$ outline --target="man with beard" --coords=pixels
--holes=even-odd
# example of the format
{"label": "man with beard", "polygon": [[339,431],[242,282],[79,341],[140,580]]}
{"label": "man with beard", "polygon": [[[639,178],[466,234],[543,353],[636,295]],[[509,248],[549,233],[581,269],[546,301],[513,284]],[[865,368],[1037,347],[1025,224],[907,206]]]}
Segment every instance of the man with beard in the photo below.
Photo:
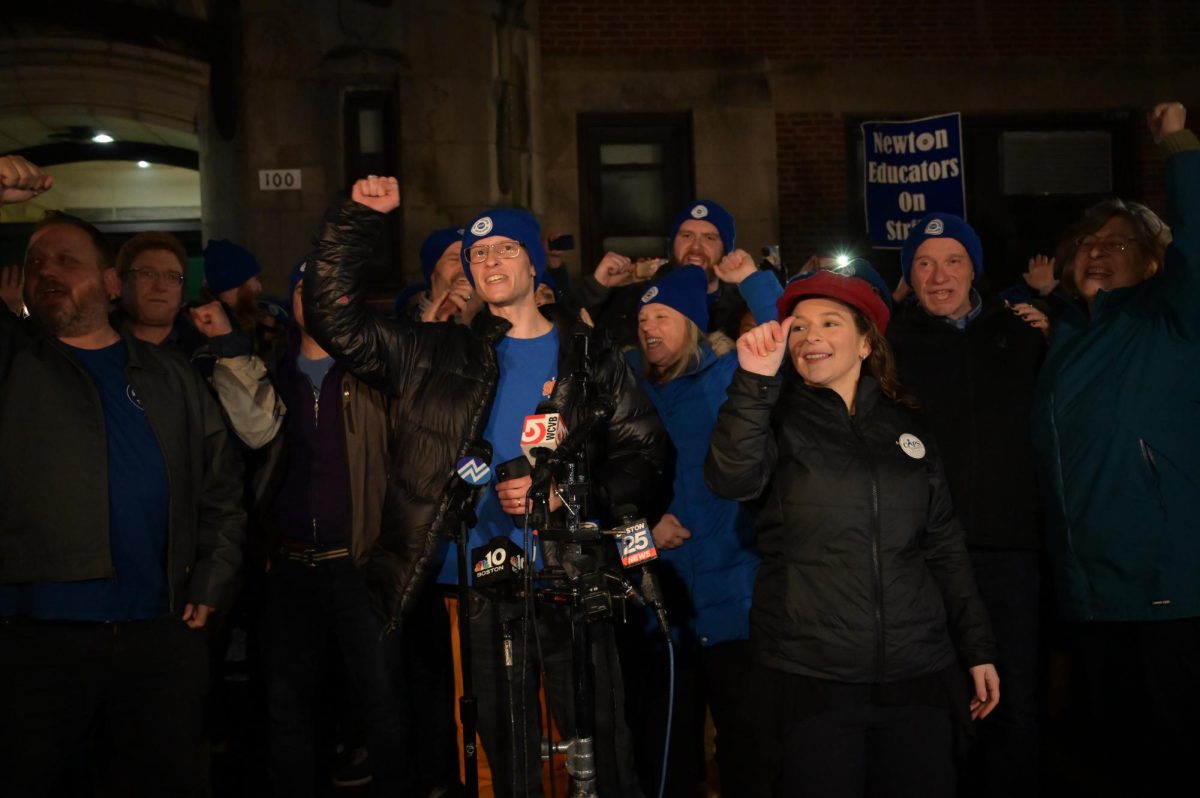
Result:
{"label": "man with beard", "polygon": [[171,346],[191,360],[213,387],[231,428],[242,442],[251,449],[258,449],[270,442],[280,430],[284,409],[272,386],[266,365],[253,351],[251,339],[239,330],[234,330],[221,302],[215,301],[181,314],[187,262],[186,252],[178,239],[168,233],[146,232],[134,236],[123,245],[117,255],[116,268],[122,282],[120,305],[122,321],[134,336],[150,343]]}
{"label": "man with beard", "polygon": [[204,261],[205,289],[209,296],[223,305],[229,318],[238,329],[255,339],[255,350],[262,354],[256,335],[259,312],[257,301],[264,288],[260,279],[261,267],[254,255],[249,250],[226,239],[210,239],[203,253]]}
{"label": "man with beard", "polygon": [[[0,537],[0,703],[9,721],[0,725],[0,794],[30,796],[46,794],[97,720],[111,745],[109,761],[139,795],[208,795],[208,776],[203,730],[203,711],[208,661],[202,629],[213,610],[227,606],[241,557],[240,540],[244,524],[239,475],[219,409],[195,371],[176,355],[113,329],[108,319],[108,298],[119,286],[104,239],[91,224],[65,214],[51,214],[34,229],[25,257],[24,299],[32,317],[24,321],[0,307]],[[50,179],[28,163],[0,157],[0,203],[24,200],[49,187]]]}
{"label": "man with beard", "polygon": [[[710,200],[696,200],[680,211],[674,219],[667,240],[670,260],[650,278],[655,280],[684,265],[700,265],[708,279],[709,332],[719,330],[736,339],[741,318],[749,307],[756,318],[770,316],[779,292],[778,281],[768,272],[760,272],[752,257],[743,250],[736,250],[736,227],[734,218],[722,205]],[[580,303],[588,312],[598,328],[605,330],[623,347],[636,347],[638,343],[636,321],[640,298],[649,287],[638,279],[638,270],[629,258],[610,251],[603,257],[593,273],[583,278],[578,293]]]}

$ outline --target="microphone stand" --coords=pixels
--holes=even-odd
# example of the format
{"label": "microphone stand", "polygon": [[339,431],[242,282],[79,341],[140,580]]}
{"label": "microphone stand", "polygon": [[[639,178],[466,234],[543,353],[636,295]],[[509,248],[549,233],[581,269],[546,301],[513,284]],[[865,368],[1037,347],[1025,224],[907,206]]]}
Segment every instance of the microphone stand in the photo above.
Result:
{"label": "microphone stand", "polygon": [[458,559],[458,599],[457,606],[461,676],[461,694],[459,702],[462,736],[465,782],[465,797],[479,798],[477,748],[478,704],[473,685],[469,607],[470,599],[470,586],[468,578],[468,544],[469,530],[477,523],[473,508],[468,507],[460,516],[456,540]]}
{"label": "microphone stand", "polygon": [[475,507],[479,491],[490,473],[488,466],[492,456],[491,444],[483,442],[467,450],[470,460],[466,457],[460,459],[450,485],[447,514],[458,521],[455,539],[457,555],[458,596],[457,616],[458,620],[461,675],[461,693],[459,704],[462,733],[465,791],[466,798],[478,798],[478,754],[476,742],[478,723],[478,704],[473,685],[470,631],[470,591],[468,558],[469,532],[477,523]]}

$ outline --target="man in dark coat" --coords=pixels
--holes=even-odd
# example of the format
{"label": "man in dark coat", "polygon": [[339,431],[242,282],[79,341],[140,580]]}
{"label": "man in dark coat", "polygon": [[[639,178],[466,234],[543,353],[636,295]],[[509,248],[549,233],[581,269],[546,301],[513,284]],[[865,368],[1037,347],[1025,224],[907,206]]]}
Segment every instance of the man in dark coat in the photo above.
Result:
{"label": "man in dark coat", "polygon": [[967,773],[974,795],[1034,796],[1037,788],[1037,713],[1036,694],[1039,576],[1037,490],[1029,422],[1034,387],[1045,346],[1044,335],[1020,316],[1032,309],[1010,307],[1006,301],[975,288],[983,267],[982,245],[973,228],[958,216],[932,212],[915,226],[901,252],[903,274],[913,289],[913,298],[899,307],[888,330],[903,388],[918,400],[941,448],[957,516],[964,525],[977,583],[991,620],[999,652],[997,667],[1004,685],[1004,700],[991,717],[981,722]]}

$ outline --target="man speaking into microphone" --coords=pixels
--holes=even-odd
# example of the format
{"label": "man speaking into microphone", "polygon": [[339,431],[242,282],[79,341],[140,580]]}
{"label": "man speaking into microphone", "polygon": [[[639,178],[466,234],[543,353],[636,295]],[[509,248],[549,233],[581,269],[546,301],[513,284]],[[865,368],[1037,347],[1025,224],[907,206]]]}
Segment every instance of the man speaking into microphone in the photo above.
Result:
{"label": "man speaking into microphone", "polygon": [[[464,272],[487,307],[467,326],[446,323],[420,324],[388,319],[368,308],[363,275],[386,214],[400,205],[396,178],[369,177],[354,184],[350,199],[330,208],[316,243],[304,285],[304,308],[315,338],[356,376],[395,396],[399,410],[391,475],[400,504],[380,539],[393,542],[390,566],[395,585],[392,610],[398,618],[427,574],[437,568],[439,580],[456,583],[457,556],[445,546],[445,490],[456,461],[476,439],[489,441],[496,466],[521,457],[524,420],[546,402],[556,410],[565,429],[595,427],[587,445],[591,458],[592,509],[603,525],[614,523],[613,508],[630,504],[654,518],[669,501],[671,448],[658,417],[617,352],[591,340],[594,392],[613,406],[606,424],[585,424],[585,399],[571,375],[578,335],[591,330],[553,305],[536,306],[533,292],[547,271],[538,222],[528,212],[500,207],[483,212],[464,229],[462,253]],[[535,663],[518,648],[514,685],[525,685],[524,696],[509,696],[501,652],[501,619],[520,616],[519,608],[475,594],[471,606],[472,671],[479,704],[479,733],[492,770],[496,796],[541,796]],[[621,706],[623,699],[611,627],[603,626],[594,632],[593,658],[596,670],[596,758],[600,795],[640,796]],[[480,499],[468,551],[502,535],[524,542],[512,516],[524,516],[531,478],[528,474],[495,481]],[[561,728],[573,728],[568,623],[564,613],[541,611],[538,620],[549,699]],[[562,502],[551,491],[548,509],[557,511]],[[510,697],[519,726],[510,727]],[[514,774],[514,758],[523,760]]]}

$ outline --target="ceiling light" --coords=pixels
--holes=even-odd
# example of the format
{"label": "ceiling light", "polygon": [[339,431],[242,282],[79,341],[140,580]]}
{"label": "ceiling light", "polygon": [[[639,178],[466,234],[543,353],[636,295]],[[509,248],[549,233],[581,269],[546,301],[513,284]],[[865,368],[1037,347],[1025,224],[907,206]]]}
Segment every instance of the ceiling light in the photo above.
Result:
{"label": "ceiling light", "polygon": [[93,143],[104,144],[112,143],[115,139],[110,135],[103,132],[98,132],[90,138]]}
{"label": "ceiling light", "polygon": [[142,160],[137,161],[137,167],[145,169],[151,166],[150,162]]}

